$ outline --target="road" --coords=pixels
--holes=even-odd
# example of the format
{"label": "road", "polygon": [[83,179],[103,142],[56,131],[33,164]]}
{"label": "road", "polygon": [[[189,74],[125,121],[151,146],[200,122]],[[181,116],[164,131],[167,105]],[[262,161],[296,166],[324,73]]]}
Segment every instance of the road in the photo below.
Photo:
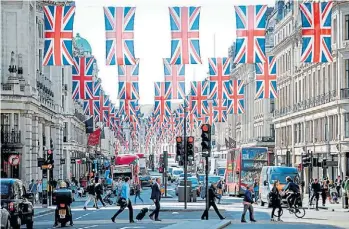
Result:
{"label": "road", "polygon": [[[196,210],[183,212],[183,203],[178,203],[177,198],[167,199],[162,201],[162,206],[176,206],[180,208],[169,211],[165,211],[160,213],[161,222],[155,222],[150,220],[147,214],[143,220],[129,225],[128,216],[128,208],[119,216],[114,224],[110,218],[119,208],[114,205],[104,208],[96,209],[92,208],[92,203],[90,203],[88,210],[83,210],[83,202],[74,202],[72,206],[74,226],[69,228],[85,229],[92,228],[101,228],[105,229],[109,228],[130,229],[134,228],[143,229],[158,229],[186,221],[196,221],[198,228],[203,229],[200,223],[204,223],[200,219],[204,206],[204,202],[200,200],[196,203],[191,203],[191,206],[199,206]],[[297,219],[294,215],[290,215],[286,209],[282,218],[284,222],[278,223],[270,222],[270,209],[259,206],[255,206],[255,219],[259,222],[253,223],[242,224],[240,220],[242,208],[241,207],[241,198],[226,197],[222,200],[222,204],[217,206],[222,210],[221,212],[226,218],[232,221],[232,224],[225,228],[241,228],[246,229],[263,228],[266,224],[269,229],[279,229],[281,225],[285,229],[292,229],[300,227],[303,229],[322,229],[349,228],[349,224],[348,220],[349,213],[339,209],[333,212],[331,210],[323,210],[318,212],[306,209],[306,216],[302,219]],[[50,213],[40,216],[36,216],[34,226],[39,229],[45,229],[52,228],[54,217],[54,213]],[[150,188],[144,188],[142,194],[144,204],[137,200],[137,204],[134,204],[134,195],[131,200],[134,207],[134,219],[142,207],[149,208],[152,203],[150,199]],[[214,211],[210,211],[209,216],[210,220],[216,219],[218,222],[218,218]],[[174,195],[174,185],[169,185],[169,194]],[[249,219],[248,213],[246,219]]]}

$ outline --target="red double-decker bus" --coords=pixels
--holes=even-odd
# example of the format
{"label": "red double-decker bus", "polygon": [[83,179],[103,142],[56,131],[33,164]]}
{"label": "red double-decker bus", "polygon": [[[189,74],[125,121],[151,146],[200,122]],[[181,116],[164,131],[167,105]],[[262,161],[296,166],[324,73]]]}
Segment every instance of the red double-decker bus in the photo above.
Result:
{"label": "red double-decker bus", "polygon": [[259,179],[262,167],[269,165],[268,154],[268,147],[242,147],[244,148],[229,151],[227,161],[226,186],[227,186],[226,190],[229,195],[239,196],[243,195],[246,189],[247,185],[251,185],[254,183],[254,179]]}

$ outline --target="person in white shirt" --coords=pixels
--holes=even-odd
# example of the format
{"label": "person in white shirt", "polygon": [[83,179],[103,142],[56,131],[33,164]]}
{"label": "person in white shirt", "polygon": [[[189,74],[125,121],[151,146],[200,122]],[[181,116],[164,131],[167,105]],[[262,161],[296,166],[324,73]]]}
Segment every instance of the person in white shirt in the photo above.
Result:
{"label": "person in white shirt", "polygon": [[38,180],[37,188],[38,196],[39,203],[42,203],[42,181],[40,180]]}

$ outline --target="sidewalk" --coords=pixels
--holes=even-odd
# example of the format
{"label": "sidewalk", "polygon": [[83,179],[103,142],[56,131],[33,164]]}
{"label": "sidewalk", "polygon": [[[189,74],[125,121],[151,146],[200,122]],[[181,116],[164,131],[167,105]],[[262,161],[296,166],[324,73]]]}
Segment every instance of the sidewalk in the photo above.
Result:
{"label": "sidewalk", "polygon": [[[340,203],[338,204],[331,204],[328,200],[327,198],[326,202],[325,207],[322,206],[322,202],[321,195],[318,203],[319,209],[323,209],[328,210],[342,212],[348,212],[349,210],[349,209],[346,209],[342,208],[342,200],[340,197],[338,201]],[[307,193],[303,198],[303,206],[307,208],[308,206],[309,200],[309,196]]]}
{"label": "sidewalk", "polygon": [[174,224],[163,228],[164,229],[175,229],[179,228],[184,229],[191,229],[195,228],[206,229],[221,229],[226,227],[230,225],[232,221],[228,220],[189,220],[187,221],[183,221],[179,223]]}

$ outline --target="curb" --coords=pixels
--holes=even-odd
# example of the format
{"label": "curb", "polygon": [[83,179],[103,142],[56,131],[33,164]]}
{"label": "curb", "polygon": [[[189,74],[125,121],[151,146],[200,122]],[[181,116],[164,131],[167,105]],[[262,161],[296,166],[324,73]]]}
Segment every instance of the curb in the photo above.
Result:
{"label": "curb", "polygon": [[228,220],[230,221],[222,223],[222,225],[220,225],[214,229],[223,229],[230,225],[232,222],[233,221]]}
{"label": "curb", "polygon": [[45,214],[50,213],[55,211],[55,209],[51,209],[49,208],[46,210],[44,210],[37,213],[35,213],[35,208],[34,211],[34,218],[36,216],[40,216]]}

